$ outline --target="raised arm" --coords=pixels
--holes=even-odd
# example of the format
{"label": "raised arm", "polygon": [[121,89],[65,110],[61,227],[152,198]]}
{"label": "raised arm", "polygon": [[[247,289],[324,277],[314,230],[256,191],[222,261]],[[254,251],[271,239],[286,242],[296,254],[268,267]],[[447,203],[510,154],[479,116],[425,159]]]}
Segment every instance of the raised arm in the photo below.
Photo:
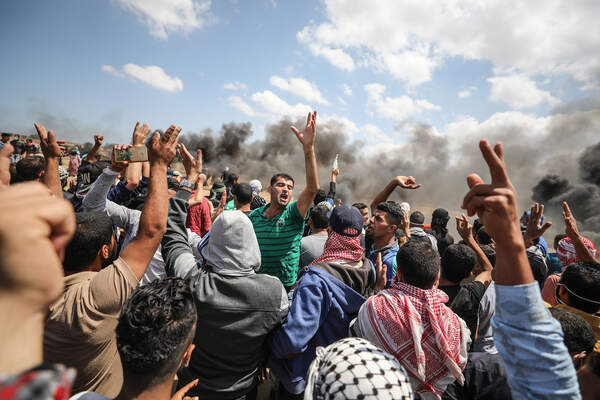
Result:
{"label": "raised arm", "polygon": [[339,174],[339,169],[335,167],[332,171],[331,175],[329,191],[327,195],[327,199],[331,199],[331,203],[335,199],[336,191],[336,187],[337,177]]}
{"label": "raised arm", "polygon": [[591,251],[584,243],[579,233],[576,221],[571,212],[567,202],[562,202],[563,212],[563,216],[565,223],[565,233],[572,241],[574,245],[576,252],[578,258],[583,261],[588,261],[597,262],[594,257],[593,253]]}
{"label": "raised arm", "polygon": [[492,274],[493,267],[487,257],[473,237],[472,230],[472,226],[468,221],[466,216],[463,213],[461,217],[456,217],[457,231],[461,237],[469,247],[475,251],[479,264],[483,269],[479,274],[475,276],[474,280],[481,282],[487,288],[490,284],[492,280]]}
{"label": "raised arm", "polygon": [[[127,166],[125,178],[127,183],[126,188],[131,191],[135,190],[139,183],[142,173],[142,162],[134,162],[136,163],[131,163]],[[150,131],[148,124],[144,123],[141,127],[139,122],[137,122],[134,129],[132,137],[132,146],[144,146],[145,141]]]}
{"label": "raised arm", "polygon": [[306,216],[308,211],[312,204],[315,196],[319,188],[317,163],[314,148],[314,144],[316,137],[316,123],[317,111],[308,114],[306,127],[302,132],[293,126],[290,127],[302,145],[305,159],[306,179],[306,186],[298,198],[297,205],[299,213],[302,217]]}
{"label": "raised arm", "polygon": [[169,205],[167,187],[167,168],[175,156],[176,152],[177,138],[182,128],[171,125],[162,136],[156,132],[148,144],[148,153],[150,165],[150,180],[148,197],[141,216],[137,235],[123,251],[121,256],[128,264],[138,279],[142,278],[150,261],[158,246],[166,229],[167,214]]}
{"label": "raised arm", "polygon": [[[187,204],[191,195],[192,189],[182,185],[174,197],[170,199],[170,204],[167,225],[167,230],[161,242],[161,249],[165,265],[166,272],[168,276],[186,277],[191,270],[196,266],[196,261],[188,240],[188,236],[185,224],[187,215]],[[195,182],[202,169],[202,150],[197,150],[197,159],[192,156],[183,144],[179,144],[177,149],[179,157],[183,164],[186,172],[186,179],[189,182]]]}
{"label": "raised arm", "polygon": [[527,258],[525,245],[520,227],[515,190],[508,177],[501,143],[492,148],[486,140],[481,140],[479,147],[491,173],[491,183],[486,185],[477,174],[468,175],[467,182],[470,190],[464,198],[462,208],[466,209],[470,217],[476,213],[496,243],[495,287],[497,300],[493,323],[495,344],[504,362],[513,398],[530,398],[575,399],[580,398],[575,370],[564,342],[560,324],[552,318],[541,299],[539,287],[535,281]]}
{"label": "raised arm", "polygon": [[57,140],[53,130],[47,131],[45,127],[35,123],[34,125],[40,139],[40,145],[45,161],[45,172],[43,177],[43,181],[50,190],[53,195],[59,198],[63,197],[61,181],[60,180],[58,169],[61,157],[64,151],[64,147],[62,145],[66,142],[63,140]]}
{"label": "raised arm", "polygon": [[371,213],[374,214],[376,210],[377,205],[381,203],[386,201],[393,191],[399,186],[403,188],[410,189],[418,189],[421,185],[416,183],[415,177],[409,176],[397,176],[389,182],[383,190],[379,193],[377,195],[371,203]]}
{"label": "raised arm", "polygon": [[104,137],[103,135],[94,135],[94,145],[91,150],[87,153],[86,160],[89,163],[94,163],[96,160],[96,155],[102,144]]}

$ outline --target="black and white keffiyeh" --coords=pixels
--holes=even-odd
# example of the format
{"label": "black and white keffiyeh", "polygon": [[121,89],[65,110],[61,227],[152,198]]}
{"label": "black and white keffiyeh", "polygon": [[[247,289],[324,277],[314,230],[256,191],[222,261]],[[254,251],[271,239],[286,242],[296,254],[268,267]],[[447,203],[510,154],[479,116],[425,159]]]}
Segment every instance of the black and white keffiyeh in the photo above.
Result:
{"label": "black and white keffiyeh", "polygon": [[304,400],[365,400],[369,399],[388,400],[413,400],[413,392],[406,371],[394,357],[362,338],[345,338],[325,347],[317,347],[316,356],[309,369],[307,376],[307,383],[304,396]]}

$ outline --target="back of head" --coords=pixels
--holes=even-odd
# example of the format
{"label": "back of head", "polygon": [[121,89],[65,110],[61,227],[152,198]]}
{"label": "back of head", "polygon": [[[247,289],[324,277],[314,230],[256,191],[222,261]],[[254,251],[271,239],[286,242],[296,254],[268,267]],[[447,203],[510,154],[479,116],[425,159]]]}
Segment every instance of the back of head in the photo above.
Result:
{"label": "back of head", "polygon": [[125,374],[132,374],[141,378],[139,383],[149,388],[172,378],[180,366],[183,356],[194,337],[197,314],[194,299],[188,282],[180,278],[170,277],[153,281],[143,286],[138,287],[129,297],[123,307],[116,330],[118,349]]}
{"label": "back of head", "polygon": [[17,177],[16,182],[22,182],[33,181],[37,180],[45,169],[45,163],[43,158],[39,156],[35,156],[22,159],[16,163],[16,167]]}
{"label": "back of head", "polygon": [[111,218],[105,212],[83,212],[81,213],[76,213],[76,231],[71,241],[66,247],[65,256],[63,267],[65,271],[74,272],[80,271],[86,269],[94,260],[99,251],[103,245],[110,245],[113,237],[113,226]]}
{"label": "back of head", "polygon": [[580,316],[568,310],[559,308],[549,308],[552,315],[561,325],[564,336],[563,340],[570,354],[584,352],[588,355],[593,351],[596,341],[593,329],[587,321]]}
{"label": "back of head", "polygon": [[398,226],[401,224],[404,213],[403,209],[397,202],[391,201],[387,201],[377,205],[376,210],[382,211],[386,212],[389,223]]}
{"label": "back of head", "polygon": [[475,252],[468,246],[463,244],[452,244],[446,248],[441,261],[441,275],[448,280],[455,283],[459,283],[468,276],[476,265],[477,259]]}
{"label": "back of head", "polygon": [[542,289],[548,273],[548,269],[545,260],[541,255],[528,251],[527,250],[527,255],[528,259],[534,278]]}
{"label": "back of head", "polygon": [[252,203],[253,192],[251,186],[247,183],[243,183],[238,183],[233,185],[232,189],[232,193],[237,200],[239,206],[241,206]]}
{"label": "back of head", "polygon": [[477,231],[476,238],[477,238],[477,242],[481,245],[488,245],[492,243],[492,239],[487,232],[483,226]]}
{"label": "back of head", "polygon": [[438,253],[427,243],[422,241],[408,241],[404,246],[400,247],[396,257],[398,270],[402,275],[402,280],[406,283],[420,288],[426,290],[431,289],[437,280],[440,269],[440,262]]}
{"label": "back of head", "polygon": [[388,399],[413,399],[413,393],[408,376],[404,368],[396,358],[362,338],[350,337],[338,341],[324,348],[318,348],[315,359],[311,364],[308,371],[306,388],[304,399],[309,400],[361,399],[367,400]]}
{"label": "back of head", "polygon": [[434,232],[445,235],[447,232],[447,224],[450,218],[448,211],[442,208],[437,208],[432,214],[431,227]]}
{"label": "back of head", "polygon": [[310,218],[312,225],[315,229],[326,229],[329,225],[329,220],[330,210],[326,206],[321,204],[317,204],[317,205],[313,207],[310,213]]}
{"label": "back of head", "polygon": [[422,212],[418,211],[415,211],[410,214],[410,221],[411,225],[418,226],[423,226],[425,221],[425,218]]}
{"label": "back of head", "polygon": [[321,202],[326,200],[326,194],[325,190],[321,189],[318,189],[313,201],[314,205],[316,205],[320,203]]}
{"label": "back of head", "polygon": [[480,247],[481,249],[484,253],[491,264],[493,266],[495,266],[496,260],[496,252],[494,248],[489,245],[481,245]]}
{"label": "back of head", "polygon": [[578,309],[587,313],[594,314],[600,310],[600,264],[594,262],[582,261],[578,261],[569,265],[562,273],[560,282],[567,290],[569,294],[569,301],[570,305]]}

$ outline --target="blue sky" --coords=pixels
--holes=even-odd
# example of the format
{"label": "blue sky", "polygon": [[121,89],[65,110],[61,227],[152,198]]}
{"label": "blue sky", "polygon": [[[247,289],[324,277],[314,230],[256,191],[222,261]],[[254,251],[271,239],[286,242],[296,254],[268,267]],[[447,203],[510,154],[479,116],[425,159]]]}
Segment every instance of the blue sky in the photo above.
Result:
{"label": "blue sky", "polygon": [[45,123],[61,137],[88,142],[94,133],[110,133],[110,142],[126,141],[136,120],[146,121],[155,129],[175,123],[194,133],[206,128],[218,129],[223,122],[252,122],[256,138],[264,136],[264,126],[286,115],[294,117],[314,107],[325,120],[339,120],[354,139],[365,140],[371,145],[407,140],[412,122],[432,124],[440,135],[453,135],[459,129],[479,129],[494,120],[509,124],[524,120],[541,121],[556,108],[576,100],[597,96],[600,78],[600,45],[599,3],[548,1],[542,7],[528,4],[507,5],[506,1],[466,1],[461,3],[426,0],[417,2],[379,1],[368,5],[363,1],[281,1],[277,0],[235,1],[158,0],[34,1],[0,1],[0,47],[2,51],[0,113],[0,130],[31,133],[34,120]]}

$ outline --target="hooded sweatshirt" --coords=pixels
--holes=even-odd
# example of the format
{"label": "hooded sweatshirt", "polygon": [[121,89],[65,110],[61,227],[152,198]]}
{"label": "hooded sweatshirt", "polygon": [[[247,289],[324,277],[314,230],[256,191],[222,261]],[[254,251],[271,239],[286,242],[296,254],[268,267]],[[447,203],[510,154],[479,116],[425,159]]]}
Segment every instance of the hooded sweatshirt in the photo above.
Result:
{"label": "hooded sweatshirt", "polygon": [[196,347],[192,355],[189,366],[178,374],[181,386],[194,379],[199,378],[198,385],[187,393],[205,399],[232,399],[248,393],[257,382],[257,372],[266,360],[266,336],[275,327],[283,322],[289,307],[286,293],[279,279],[254,272],[260,265],[260,252],[251,222],[241,211],[224,211],[213,223],[208,242],[201,249],[202,262],[196,261],[188,244],[185,225],[187,202],[191,193],[180,189],[171,201],[167,229],[162,242],[162,253],[165,260],[167,275],[183,277],[189,280],[197,304],[198,319],[194,343]]}
{"label": "hooded sweatshirt", "polygon": [[[324,269],[318,266],[309,266],[304,269],[298,283],[286,322],[269,336],[269,345],[270,349],[269,366],[288,392],[299,395],[305,388],[306,384],[305,378],[309,367],[315,356],[317,346],[327,346],[340,339],[348,336],[348,330],[351,320],[356,317],[361,306],[367,300],[362,295]],[[372,266],[368,260],[363,260],[361,269],[371,270]],[[331,272],[335,273],[336,266],[330,263]],[[284,357],[293,354],[294,358]]]}

